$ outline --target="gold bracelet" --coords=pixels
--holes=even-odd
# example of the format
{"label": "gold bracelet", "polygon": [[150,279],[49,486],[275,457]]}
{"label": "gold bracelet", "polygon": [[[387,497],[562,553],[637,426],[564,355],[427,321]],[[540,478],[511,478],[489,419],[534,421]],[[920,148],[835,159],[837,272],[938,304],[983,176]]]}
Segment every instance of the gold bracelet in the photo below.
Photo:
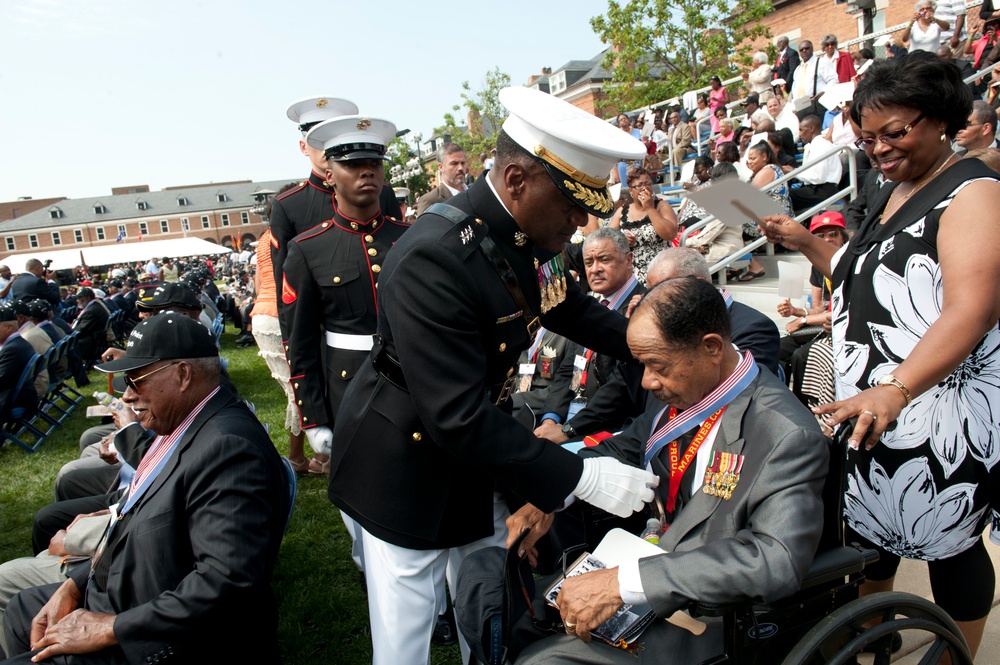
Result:
{"label": "gold bracelet", "polygon": [[898,378],[891,374],[887,374],[878,379],[877,384],[879,386],[893,386],[902,392],[907,405],[908,407],[914,398],[909,390]]}

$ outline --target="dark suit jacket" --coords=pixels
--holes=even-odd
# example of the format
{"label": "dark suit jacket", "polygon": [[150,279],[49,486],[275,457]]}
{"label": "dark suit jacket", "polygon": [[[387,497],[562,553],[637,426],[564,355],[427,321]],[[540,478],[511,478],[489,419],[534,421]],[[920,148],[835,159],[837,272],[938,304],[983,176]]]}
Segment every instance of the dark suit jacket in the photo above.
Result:
{"label": "dark suit jacket", "polygon": [[444,202],[453,197],[451,190],[442,183],[436,187],[418,198],[416,203],[417,215],[419,215],[432,205],[436,203]]}
{"label": "dark suit jacket", "polygon": [[[481,180],[449,202],[467,216],[460,224],[428,211],[395,245],[382,266],[379,283],[378,329],[388,355],[399,361],[406,388],[390,382],[369,363],[363,365],[348,388],[335,422],[329,498],[374,536],[400,546],[415,549],[445,548],[470,543],[493,533],[493,492],[497,484],[548,511],[562,504],[578,483],[583,461],[560,447],[539,439],[510,416],[510,399],[499,400],[504,382],[515,377],[518,357],[531,344],[526,317],[480,246],[487,234],[507,262],[531,312],[540,312],[540,293],[534,259],[545,262],[553,256],[527,243],[519,248],[515,242],[516,223],[485,183]],[[540,318],[545,327],[620,358],[629,357],[624,335],[627,320],[607,310],[568,279],[566,301]]]}
{"label": "dark suit jacket", "polygon": [[0,415],[5,420],[10,414],[11,408],[22,407],[28,409],[28,413],[34,413],[38,399],[32,381],[26,381],[21,391],[15,394],[15,389],[22,372],[35,354],[33,346],[19,335],[12,336],[0,348]]}
{"label": "dark suit jacket", "polygon": [[795,71],[801,62],[797,52],[789,45],[784,54],[779,59],[775,66],[776,78],[785,79],[785,89],[786,93],[791,91]]}
{"label": "dark suit jacket", "polygon": [[85,361],[95,360],[99,352],[107,346],[106,329],[109,317],[107,310],[95,299],[90,302],[77,316],[73,328],[79,332],[78,341],[81,355]]}
{"label": "dark suit jacket", "polygon": [[41,298],[46,300],[54,305],[58,305],[60,301],[58,285],[48,283],[45,279],[28,272],[24,272],[18,275],[11,288],[10,295],[13,300],[29,301]]}
{"label": "dark suit jacket", "polygon": [[[235,662],[279,662],[276,603],[269,585],[288,513],[290,499],[286,471],[266,432],[246,406],[223,388],[210,400],[178,442],[175,450],[147,491],[114,530],[91,580],[86,565],[72,575],[76,583],[85,593],[85,609],[116,614],[114,632],[129,662],[190,663]],[[142,428],[131,427],[141,444],[149,443]]]}

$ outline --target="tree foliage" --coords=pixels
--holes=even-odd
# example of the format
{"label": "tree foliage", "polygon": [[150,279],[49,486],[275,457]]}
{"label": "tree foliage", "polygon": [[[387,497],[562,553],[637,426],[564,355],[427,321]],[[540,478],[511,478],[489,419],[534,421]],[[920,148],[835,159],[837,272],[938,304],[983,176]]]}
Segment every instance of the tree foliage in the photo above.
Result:
{"label": "tree foliage", "polygon": [[[461,95],[462,103],[454,105],[451,113],[444,113],[445,124],[434,131],[438,136],[449,135],[452,141],[461,146],[466,152],[470,168],[474,173],[482,168],[481,154],[488,154],[495,144],[495,135],[509,114],[499,100],[499,91],[511,85],[511,77],[496,67],[486,73],[482,86],[479,90],[473,91],[469,81],[463,82]],[[457,121],[454,114],[464,110],[468,111],[468,125]]]}
{"label": "tree foliage", "polygon": [[768,28],[759,21],[773,9],[770,0],[742,0],[736,5],[730,0],[624,0],[609,0],[606,14],[591,18],[591,26],[602,42],[611,46],[602,65],[612,73],[612,80],[604,87],[615,110],[627,110],[652,104],[681,94],[690,89],[705,86],[713,74],[724,79],[736,73],[735,65],[750,63],[756,39],[771,36]]}

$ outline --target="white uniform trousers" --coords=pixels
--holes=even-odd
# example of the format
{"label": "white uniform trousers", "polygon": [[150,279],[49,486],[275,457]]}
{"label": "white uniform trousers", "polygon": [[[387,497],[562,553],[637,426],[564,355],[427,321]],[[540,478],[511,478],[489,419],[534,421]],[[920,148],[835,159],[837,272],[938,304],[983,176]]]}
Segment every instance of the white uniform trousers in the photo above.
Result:
{"label": "white uniform trousers", "polygon": [[340,511],[341,516],[348,533],[352,540],[351,556],[354,562],[361,573],[365,573],[363,550],[363,542],[362,538],[363,530],[352,518],[342,511]]}
{"label": "white uniform trousers", "polygon": [[[415,550],[392,545],[363,531],[365,567],[373,648],[373,665],[430,665],[430,642],[439,612],[444,603],[444,581],[446,576],[453,596],[457,587],[457,575],[462,562],[469,554],[485,547],[506,545],[506,519],[510,514],[500,494],[494,494],[494,534],[466,545],[452,549]],[[458,636],[463,663],[468,662],[471,653],[460,631]]]}

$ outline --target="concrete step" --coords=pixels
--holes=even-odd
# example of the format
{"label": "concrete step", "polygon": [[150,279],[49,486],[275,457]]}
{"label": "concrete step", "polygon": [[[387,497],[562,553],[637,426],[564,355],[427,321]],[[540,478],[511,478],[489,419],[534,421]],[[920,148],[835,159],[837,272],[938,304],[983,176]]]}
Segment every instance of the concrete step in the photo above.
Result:
{"label": "concrete step", "polygon": [[802,296],[792,300],[794,305],[799,307],[804,306],[806,296],[812,292],[807,280],[811,263],[800,253],[786,253],[772,256],[760,255],[756,257],[764,268],[766,274],[749,282],[727,281],[726,288],[735,300],[760,311],[775,322],[780,332],[784,333],[784,327],[788,319],[778,315],[777,306],[781,300],[778,296],[778,262],[785,262],[802,264],[806,276],[803,282]]}

